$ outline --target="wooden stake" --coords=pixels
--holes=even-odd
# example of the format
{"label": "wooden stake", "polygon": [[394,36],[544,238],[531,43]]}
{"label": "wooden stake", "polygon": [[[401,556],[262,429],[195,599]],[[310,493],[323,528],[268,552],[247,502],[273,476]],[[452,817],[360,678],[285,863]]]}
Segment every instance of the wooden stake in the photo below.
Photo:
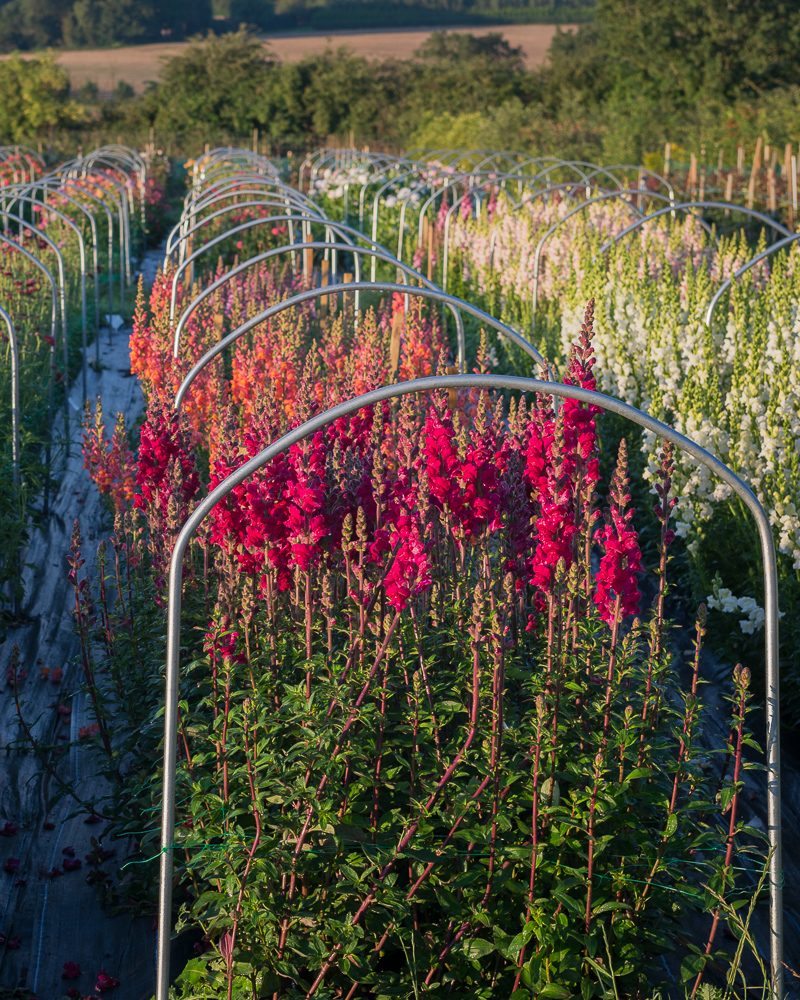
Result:
{"label": "wooden stake", "polygon": [[694,189],[696,187],[698,178],[697,167],[697,160],[696,155],[692,152],[690,160],[690,166],[688,178],[688,185],[690,189]]}
{"label": "wooden stake", "polygon": [[755,197],[755,188],[757,177],[761,167],[762,139],[760,136],[757,140],[749,182],[746,207],[752,210]]}
{"label": "wooden stake", "polygon": [[254,154],[258,155],[258,144],[259,132],[258,127],[254,127],[253,132],[253,150]]}
{"label": "wooden stake", "polygon": [[[725,201],[729,203],[732,201],[733,193],[734,172],[730,171],[727,176],[725,192]],[[726,217],[730,215],[730,210],[726,208],[725,213]]]}
{"label": "wooden stake", "polygon": [[[458,399],[458,389],[448,389],[448,406],[454,417],[457,411]],[[456,366],[446,366],[446,374],[451,375],[457,374],[458,370]]]}
{"label": "wooden stake", "polygon": [[[313,251],[308,249],[303,251],[303,275],[306,283],[310,283],[313,276]],[[312,242],[313,238],[311,232],[309,231],[304,234],[304,242]]]}
{"label": "wooden stake", "polygon": [[782,169],[782,176],[787,185],[787,198],[790,198],[791,188],[789,181],[790,177],[792,153],[792,143],[790,142],[785,145],[783,166]]}
{"label": "wooden stake", "polygon": [[433,243],[434,227],[433,223],[428,225],[427,242],[427,276],[428,280],[433,280]]}
{"label": "wooden stake", "polygon": [[[321,263],[321,286],[326,287],[329,283],[329,261],[324,259]],[[326,295],[321,297],[320,301],[321,315],[326,316],[328,312],[329,297]]]}
{"label": "wooden stake", "polygon": [[392,328],[390,350],[390,368],[393,378],[398,370],[402,335],[404,324],[405,314],[404,310],[398,310],[394,315],[392,319]]}
{"label": "wooden stake", "polygon": [[664,162],[664,174],[665,180],[669,178],[671,163],[671,143],[667,142],[665,145]]}
{"label": "wooden stake", "polygon": [[737,147],[737,171],[741,176],[744,172],[745,150],[744,145],[740,144]]}
{"label": "wooden stake", "polygon": [[703,163],[700,170],[700,178],[698,200],[703,201],[705,197],[706,171],[706,167]]}
{"label": "wooden stake", "polygon": [[767,170],[767,209],[769,213],[777,213],[776,178],[776,172],[777,150],[773,149]]}
{"label": "wooden stake", "polygon": [[757,138],[756,148],[754,154],[753,169],[756,171],[760,170],[762,165],[762,158],[763,142],[762,137]]}
{"label": "wooden stake", "polygon": [[717,171],[718,175],[721,175],[724,165],[724,150],[721,145],[718,150],[718,158]]}

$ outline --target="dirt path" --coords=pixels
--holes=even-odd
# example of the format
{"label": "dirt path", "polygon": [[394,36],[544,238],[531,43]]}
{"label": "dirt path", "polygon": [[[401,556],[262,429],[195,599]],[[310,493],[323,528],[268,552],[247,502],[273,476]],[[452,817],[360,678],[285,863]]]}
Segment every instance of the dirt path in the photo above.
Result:
{"label": "dirt path", "polygon": [[[137,94],[144,91],[147,81],[158,80],[164,60],[184,52],[189,43],[169,42],[119,48],[59,52],[55,60],[68,72],[72,89],[78,88],[88,81],[96,83],[102,96],[107,96],[120,81],[130,84]],[[335,48],[345,46],[355,54],[370,59],[409,59],[434,29],[415,30],[337,32],[263,36],[264,43],[278,59],[289,62],[298,61],[307,56],[322,54],[328,46]],[[512,46],[521,46],[529,69],[536,68],[544,62],[550,43],[558,28],[571,31],[575,26],[534,24],[530,25],[492,25],[463,28],[447,28],[448,31],[465,32],[482,35],[492,31],[501,33]]]}
{"label": "dirt path", "polygon": [[[68,796],[52,805],[59,783],[44,772],[19,726],[11,685],[5,684],[0,700],[0,744],[6,752],[0,778],[0,831],[18,829],[0,840],[0,928],[6,939],[0,947],[0,984],[7,989],[24,988],[43,1000],[55,1000],[73,985],[84,995],[94,992],[98,972],[103,969],[121,982],[112,995],[119,1000],[145,1000],[153,993],[155,936],[151,918],[111,917],[99,906],[97,889],[87,883],[92,838],[101,839],[106,823],[86,823],[90,815]],[[95,749],[80,746],[80,729],[93,721],[81,691],[82,673],[72,662],[76,649],[71,612],[74,599],[65,561],[76,511],[80,515],[86,569],[94,577],[97,544],[110,528],[97,491],[84,470],[80,444],[81,390],[79,378],[70,393],[71,435],[70,457],[44,530],[34,533],[26,558],[24,622],[10,630],[0,652],[0,681],[4,682],[13,644],[18,643],[27,677],[20,686],[23,715],[37,739],[70,746],[58,765],[58,773],[84,799],[104,793]],[[101,335],[101,373],[89,369],[88,398],[102,397],[109,435],[119,409],[131,424],[143,408],[138,380],[131,378],[127,327],[113,334],[110,345],[106,331]],[[129,842],[116,842],[117,855],[101,864],[111,875],[123,861]],[[80,859],[82,866],[53,878],[46,875],[69,859]],[[67,961],[79,964],[83,974],[72,982],[60,978]],[[39,673],[64,670],[61,682],[53,683]],[[16,871],[4,870],[10,857],[19,861]],[[71,710],[71,714],[59,713],[58,705]]]}

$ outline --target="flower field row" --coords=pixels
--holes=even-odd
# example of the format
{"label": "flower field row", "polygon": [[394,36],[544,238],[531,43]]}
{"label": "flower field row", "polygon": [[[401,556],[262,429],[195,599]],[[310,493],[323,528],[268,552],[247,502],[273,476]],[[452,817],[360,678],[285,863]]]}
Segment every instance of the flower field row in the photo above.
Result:
{"label": "flower field row", "polygon": [[[781,557],[781,573],[786,707],[795,719],[800,711],[800,664],[794,653],[799,607],[800,523],[796,504],[800,487],[798,444],[800,417],[796,245],[763,260],[731,285],[707,323],[708,306],[719,285],[766,245],[764,231],[755,247],[748,246],[743,232],[714,240],[689,217],[679,226],[660,219],[600,257],[599,249],[613,231],[608,209],[593,208],[567,223],[549,241],[533,340],[562,367],[581,320],[581,304],[590,295],[599,303],[595,319],[598,387],[650,413],[691,437],[737,472],[754,490],[770,516]],[[685,539],[694,587],[718,610],[736,617],[717,621],[719,632],[739,631],[730,643],[737,657],[757,650],[742,637],[757,633],[763,621],[757,542],[749,515],[730,492],[685,458],[676,460],[676,531]],[[509,238],[521,225],[518,215],[501,202],[493,219],[459,221],[455,232],[458,278],[484,305],[495,305],[512,320],[530,323],[531,247],[549,225],[549,217],[528,216],[525,240]],[[645,477],[653,480],[659,443],[646,435],[641,439]],[[492,266],[487,248],[493,238],[507,265],[499,272]],[[525,362],[514,354],[515,367]]]}
{"label": "flower field row", "polygon": [[[89,362],[87,345],[98,338],[102,315],[124,311],[125,280],[130,284],[131,235],[141,238],[138,198],[141,176],[133,162],[110,151],[78,164],[74,162],[48,175],[35,155],[18,149],[2,160],[2,234],[0,238],[0,302],[13,325],[13,339],[5,325],[2,330],[0,441],[2,464],[0,479],[0,606],[4,617],[18,614],[23,599],[22,572],[24,547],[31,531],[48,516],[50,495],[56,489],[69,435],[68,387]],[[19,389],[19,419],[12,415],[12,338],[16,343]],[[83,169],[80,178],[73,171]]]}
{"label": "flower field row", "polygon": [[[308,158],[303,171],[333,217],[352,214],[360,202],[364,228],[414,253],[414,264],[450,289],[522,330],[562,371],[589,296],[598,302],[595,327],[599,388],[653,414],[700,443],[738,473],[752,487],[769,513],[780,554],[784,647],[784,703],[790,718],[800,719],[800,663],[794,654],[796,622],[800,621],[798,487],[796,361],[797,292],[794,283],[795,244],[749,269],[717,303],[709,328],[706,314],[719,285],[786,232],[766,228],[734,208],[709,213],[720,231],[704,229],[692,213],[656,218],[619,243],[613,242],[625,228],[662,206],[670,185],[657,175],[567,163],[550,157],[528,162],[508,154],[461,154],[416,168],[376,157],[371,165],[359,154],[328,151]],[[732,657],[757,656],[763,616],[757,541],[749,515],[730,491],[678,456],[676,529],[685,542],[689,589],[716,611],[709,622],[714,637]],[[498,333],[487,354],[494,370],[531,373],[531,361]],[[636,435],[632,460],[651,479],[659,443]],[[620,194],[619,187],[640,189],[642,194]],[[731,228],[734,221],[749,220],[747,228]]]}
{"label": "flower field row", "polygon": [[[737,665],[728,692],[730,738],[711,743],[702,732],[701,660],[708,618],[702,605],[687,630],[688,669],[675,668],[675,628],[666,616],[677,535],[685,522],[683,468],[668,445],[654,443],[653,494],[633,510],[628,447],[622,439],[610,460],[604,447],[619,431],[597,405],[451,388],[372,405],[322,427],[250,475],[213,508],[189,547],[183,571],[176,822],[173,857],[175,918],[196,952],[175,986],[183,997],[403,997],[443,991],[473,997],[655,996],[665,974],[695,996],[703,977],[745,986],[741,954],[723,934],[752,943],[747,906],[763,872],[764,848],[745,801],[751,674]],[[141,862],[114,887],[115,899],[152,914],[158,889],[159,830],[147,818],[161,809],[164,610],[170,553],[185,519],[210,490],[281,435],[329,407],[380,386],[445,371],[456,354],[436,309],[415,296],[366,294],[357,314],[353,292],[309,299],[254,326],[200,371],[176,411],[175,392],[199,357],[258,312],[333,274],[333,261],[304,250],[238,268],[249,254],[289,238],[268,220],[246,239],[231,233],[194,261],[193,285],[177,280],[175,316],[170,316],[175,261],[137,299],[130,363],[144,390],[147,413],[134,451],[122,420],[109,441],[97,412],[85,414],[83,457],[98,488],[108,496],[115,529],[102,548],[99,578],[86,577],[77,522],[69,561],[84,667],[96,712],[95,740],[114,784],[114,832],[135,836]],[[561,264],[549,263],[542,289],[583,312],[560,361],[565,384],[593,390],[606,370],[606,290],[590,283],[601,267],[560,236]],[[496,247],[508,264],[473,296],[485,305],[496,292],[511,316],[513,291],[496,280],[525,281],[519,246],[562,209],[554,202],[511,221]],[[454,271],[465,288],[478,272],[488,226],[503,219],[503,196],[475,224],[465,212],[453,235]],[[227,181],[235,200],[256,160],[217,153],[196,163],[186,216],[202,194]],[[647,236],[665,268],[710,254],[690,225]],[[469,367],[480,373],[519,362],[508,346],[470,329]],[[180,262],[238,223],[231,215],[195,232],[177,251]],[[582,224],[619,232],[628,211],[619,202]],[[219,286],[192,310],[175,351],[175,324],[201,287]],[[262,167],[264,199],[291,195]],[[444,226],[435,227],[424,252],[442,258]],[[645,569],[638,532],[651,539],[655,568]],[[257,206],[240,221],[268,217]],[[345,245],[339,263],[353,272]]]}

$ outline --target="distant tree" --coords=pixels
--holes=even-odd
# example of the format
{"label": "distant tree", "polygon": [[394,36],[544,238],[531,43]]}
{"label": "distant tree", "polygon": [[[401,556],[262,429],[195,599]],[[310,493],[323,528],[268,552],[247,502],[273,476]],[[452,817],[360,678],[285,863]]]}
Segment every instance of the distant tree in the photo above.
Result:
{"label": "distant tree", "polygon": [[129,44],[153,37],[156,31],[156,12],[153,4],[135,0],[76,0],[72,9],[63,20],[63,41],[66,46],[75,48],[107,46],[120,42]]}
{"label": "distant tree", "polygon": [[46,47],[57,44],[61,41],[63,20],[68,14],[72,5],[72,0],[12,0],[0,8],[0,49],[7,51],[15,49],[25,50]]}
{"label": "distant tree", "polygon": [[119,101],[127,101],[132,100],[135,96],[135,90],[128,82],[121,80],[116,83],[116,84],[112,91],[112,99]]}
{"label": "distant tree", "polygon": [[69,89],[69,80],[66,72],[55,64],[51,54],[34,59],[23,59],[18,56],[0,62],[0,143],[11,143],[31,139],[47,126],[63,126],[77,123],[86,116],[80,105],[68,99]]}
{"label": "distant tree", "polygon": [[203,40],[196,40],[182,53],[167,62],[162,73],[162,82],[155,93],[147,96],[157,105],[158,127],[181,130],[188,125],[194,129],[225,129],[244,134],[260,121],[259,96],[269,85],[270,68],[273,64],[261,42],[246,31],[241,30],[219,36],[210,33]]}
{"label": "distant tree", "polygon": [[616,89],[627,94],[638,94],[641,100],[681,106],[691,105],[702,96],[712,96],[731,101],[745,94],[755,95],[773,87],[800,82],[800,61],[796,58],[800,39],[800,4],[795,0],[598,0],[597,21],[600,27],[600,45],[614,76]]}
{"label": "distant tree", "polygon": [[511,46],[501,33],[494,32],[483,35],[474,35],[468,32],[456,32],[436,31],[429,36],[415,52],[416,59],[448,63],[458,63],[479,61],[493,64],[504,72],[521,72],[524,68],[524,55],[522,47]]}
{"label": "distant tree", "polygon": [[212,26],[212,13],[211,0],[154,0],[156,11],[156,19],[161,33],[171,32],[172,36],[186,37],[207,31]]}
{"label": "distant tree", "polygon": [[87,80],[77,90],[76,95],[79,101],[83,103],[96,103],[99,99],[99,88],[96,82]]}
{"label": "distant tree", "polygon": [[261,29],[266,29],[274,19],[275,11],[275,6],[272,0],[231,0],[229,10],[229,18],[233,25],[238,26],[242,24],[253,25]]}

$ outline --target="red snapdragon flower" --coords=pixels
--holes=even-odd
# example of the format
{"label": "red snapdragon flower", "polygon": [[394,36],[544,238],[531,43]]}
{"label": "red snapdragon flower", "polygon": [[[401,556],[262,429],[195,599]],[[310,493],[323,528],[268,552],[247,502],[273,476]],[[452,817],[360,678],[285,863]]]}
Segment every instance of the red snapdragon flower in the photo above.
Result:
{"label": "red snapdragon flower", "polygon": [[638,613],[641,596],[636,575],[642,568],[637,532],[629,525],[635,511],[628,507],[630,497],[628,491],[626,444],[624,438],[620,445],[618,462],[611,485],[611,506],[607,514],[606,525],[595,535],[605,549],[595,581],[596,585],[594,600],[604,620],[612,624],[618,605],[620,615],[625,616]]}
{"label": "red snapdragon flower", "polygon": [[99,992],[103,992],[112,989],[119,985],[119,981],[115,978],[104,971],[106,970],[100,970],[97,975],[97,981],[94,988]]}

